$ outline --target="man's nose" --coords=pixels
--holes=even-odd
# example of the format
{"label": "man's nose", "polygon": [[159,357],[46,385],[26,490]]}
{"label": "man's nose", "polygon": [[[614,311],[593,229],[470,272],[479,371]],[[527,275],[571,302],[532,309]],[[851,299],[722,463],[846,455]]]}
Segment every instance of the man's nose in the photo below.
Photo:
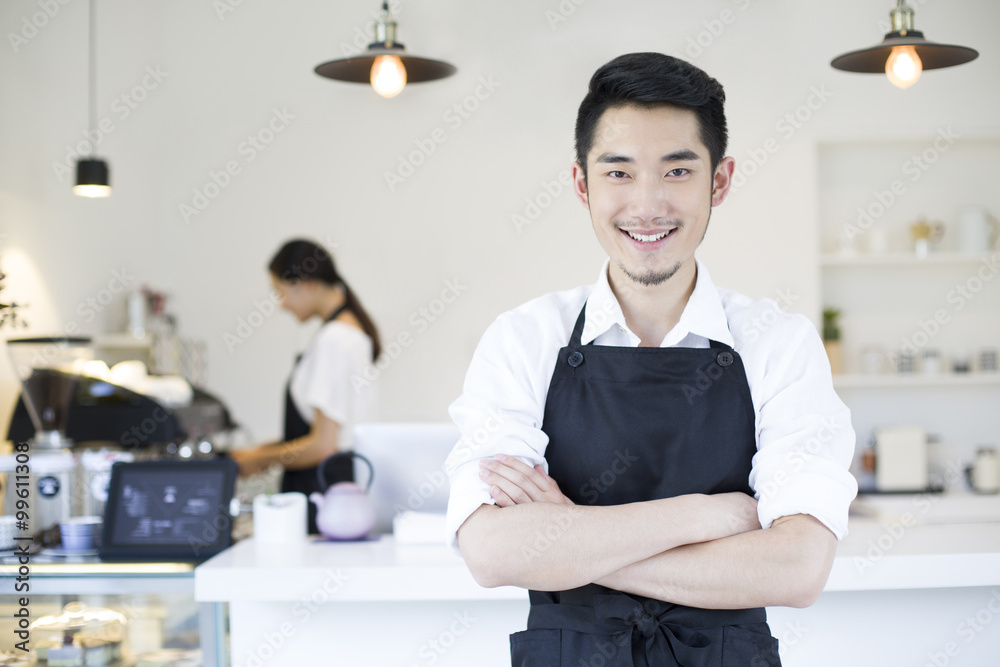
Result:
{"label": "man's nose", "polygon": [[632,216],[645,221],[649,221],[666,216],[670,205],[667,188],[659,183],[647,183],[638,183],[634,190],[630,210]]}

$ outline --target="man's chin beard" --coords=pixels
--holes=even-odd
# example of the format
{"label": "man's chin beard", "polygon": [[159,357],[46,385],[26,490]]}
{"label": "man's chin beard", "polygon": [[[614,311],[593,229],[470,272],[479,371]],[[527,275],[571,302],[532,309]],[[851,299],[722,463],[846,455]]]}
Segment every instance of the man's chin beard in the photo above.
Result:
{"label": "man's chin beard", "polygon": [[638,284],[649,287],[653,286],[657,286],[665,282],[675,275],[680,269],[683,263],[677,262],[674,266],[662,271],[647,270],[642,273],[634,273],[629,271],[620,260],[617,264],[619,268],[629,279]]}

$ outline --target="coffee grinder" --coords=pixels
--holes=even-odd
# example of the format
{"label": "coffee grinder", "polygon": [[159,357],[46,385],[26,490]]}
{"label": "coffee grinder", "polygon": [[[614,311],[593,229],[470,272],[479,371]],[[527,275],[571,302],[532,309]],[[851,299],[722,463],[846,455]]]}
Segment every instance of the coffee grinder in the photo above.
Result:
{"label": "coffee grinder", "polygon": [[29,532],[36,533],[46,530],[77,513],[79,500],[75,491],[75,460],[71,450],[73,443],[66,435],[67,418],[84,365],[94,357],[90,339],[80,337],[12,338],[7,344],[11,360],[23,387],[22,396],[36,433],[28,442],[28,459],[26,464],[21,452],[0,458],[0,473],[8,473],[4,498],[4,514],[11,515],[16,513],[19,487],[14,483],[21,480],[21,464],[27,467],[29,517]]}

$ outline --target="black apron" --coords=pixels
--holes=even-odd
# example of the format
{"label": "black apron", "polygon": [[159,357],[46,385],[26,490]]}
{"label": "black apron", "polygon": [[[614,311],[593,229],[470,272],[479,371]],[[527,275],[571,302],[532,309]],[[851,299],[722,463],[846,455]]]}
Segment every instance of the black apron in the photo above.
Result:
{"label": "black apron", "polygon": [[[307,497],[314,492],[324,493],[326,489],[320,486],[318,478],[318,466],[313,466],[308,468],[284,471],[280,488],[280,492],[303,492]],[[290,376],[285,389],[284,422],[283,441],[288,442],[307,435],[311,432],[311,424],[297,409],[290,390],[291,380]],[[337,459],[329,463],[326,472],[328,484],[344,481],[354,481],[352,459]],[[308,529],[309,534],[319,534],[316,522],[317,509],[314,503],[307,502],[308,517],[307,515]],[[325,322],[330,322],[346,309],[346,305],[335,310]],[[300,361],[302,356],[300,353],[296,358],[295,367]]]}
{"label": "black apron", "polygon": [[[756,449],[754,409],[741,357],[730,346],[710,340],[711,348],[581,346],[581,336],[587,306],[583,306],[567,347],[561,348],[547,395],[542,428],[550,440],[545,453],[551,475],[566,496],[579,505],[615,505],[698,493],[743,492],[752,495],[748,479]],[[578,667],[586,665],[661,667],[779,667],[778,642],[770,634],[764,609],[714,610],[685,607],[592,584],[571,590],[555,592],[529,591],[530,609],[526,631],[510,635],[513,667]]]}

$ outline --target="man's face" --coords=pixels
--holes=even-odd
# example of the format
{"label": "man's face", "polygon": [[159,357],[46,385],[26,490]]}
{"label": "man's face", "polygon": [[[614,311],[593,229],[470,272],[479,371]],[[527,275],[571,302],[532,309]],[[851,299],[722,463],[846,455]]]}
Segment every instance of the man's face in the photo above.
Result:
{"label": "man's face", "polygon": [[587,178],[578,164],[574,165],[575,188],[578,196],[589,210],[598,240],[611,259],[609,274],[612,286],[632,283],[634,287],[660,285],[679,272],[694,277],[694,254],[706,231],[712,207],[724,201],[733,170],[733,158],[725,157],[713,173],[708,148],[701,142],[697,117],[691,110],[670,106],[643,108],[629,106],[610,108],[603,113],[595,129],[594,141],[587,158]]}

